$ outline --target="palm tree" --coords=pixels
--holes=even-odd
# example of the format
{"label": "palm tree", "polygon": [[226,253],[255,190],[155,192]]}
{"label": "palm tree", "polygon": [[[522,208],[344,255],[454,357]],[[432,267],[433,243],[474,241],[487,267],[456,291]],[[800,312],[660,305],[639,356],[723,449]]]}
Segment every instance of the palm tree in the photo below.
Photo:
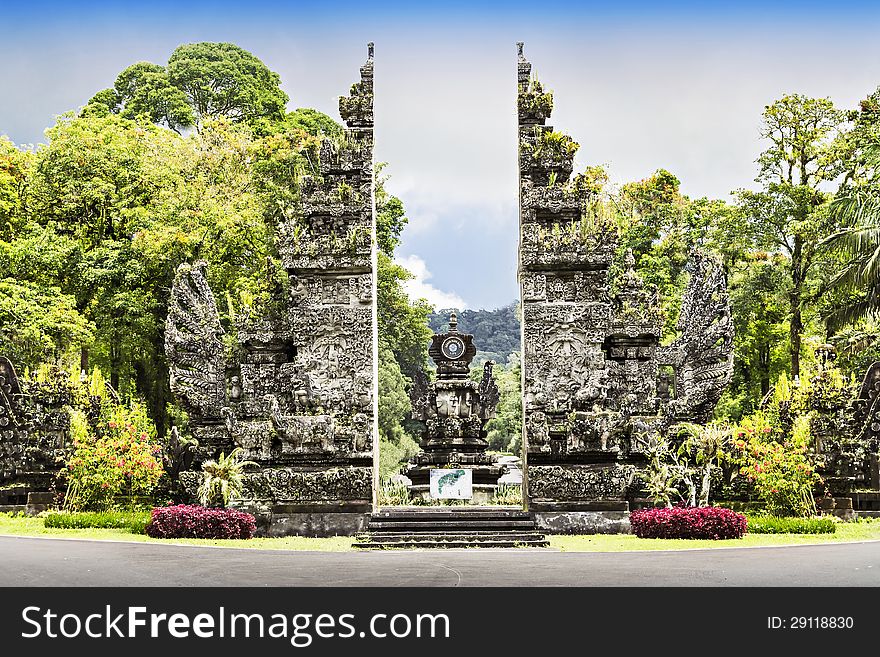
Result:
{"label": "palm tree", "polygon": [[226,508],[230,499],[240,495],[244,486],[243,477],[243,469],[249,465],[257,466],[258,464],[252,461],[239,461],[240,448],[236,448],[227,456],[222,452],[217,460],[206,461],[202,466],[203,474],[202,481],[198,490],[199,499],[203,506],[215,505],[222,500],[221,506]]}
{"label": "palm tree", "polygon": [[829,314],[826,319],[829,329],[834,330],[846,324],[852,324],[864,318],[875,315],[880,309],[880,144],[875,144],[865,152],[866,167],[875,174],[868,183],[853,186],[838,195],[831,205],[830,211],[836,216],[843,228],[823,241],[823,245],[840,253],[848,260],[830,283],[828,287],[855,294],[855,298]]}

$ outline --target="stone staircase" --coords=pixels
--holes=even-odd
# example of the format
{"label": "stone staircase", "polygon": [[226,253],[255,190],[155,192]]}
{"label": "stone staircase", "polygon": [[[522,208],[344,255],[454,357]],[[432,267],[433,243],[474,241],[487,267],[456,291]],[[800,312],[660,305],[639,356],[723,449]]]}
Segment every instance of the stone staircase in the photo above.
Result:
{"label": "stone staircase", "polygon": [[547,547],[549,544],[544,535],[537,530],[534,520],[529,513],[515,507],[485,506],[469,506],[465,507],[387,507],[372,514],[366,534],[360,536],[353,546],[362,549],[405,548],[508,547]]}

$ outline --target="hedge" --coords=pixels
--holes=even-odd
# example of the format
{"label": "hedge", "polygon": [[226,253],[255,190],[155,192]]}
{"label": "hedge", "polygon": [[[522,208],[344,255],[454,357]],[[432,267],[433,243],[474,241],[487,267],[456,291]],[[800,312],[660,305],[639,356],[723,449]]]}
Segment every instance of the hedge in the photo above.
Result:
{"label": "hedge", "polygon": [[44,517],[44,526],[48,528],[73,529],[93,528],[106,529],[117,529],[128,530],[136,534],[145,534],[145,528],[151,517],[149,512],[138,512],[106,511],[104,512],[80,512],[70,513],[62,512],[50,513]]}
{"label": "hedge", "polygon": [[630,515],[630,523],[634,534],[641,538],[694,539],[710,539],[714,540],[740,538],[747,532],[747,518],[743,515],[725,508],[713,507],[674,507],[672,508],[652,508],[633,511]]}
{"label": "hedge", "polygon": [[806,518],[796,517],[778,517],[761,515],[761,516],[748,516],[748,532],[756,534],[823,534],[836,532],[836,523],[831,517],[810,517]]}
{"label": "hedge", "polygon": [[251,539],[257,530],[254,515],[234,510],[209,508],[195,505],[177,505],[175,506],[153,508],[150,521],[146,527],[146,535],[155,538],[197,538],[220,539]]}

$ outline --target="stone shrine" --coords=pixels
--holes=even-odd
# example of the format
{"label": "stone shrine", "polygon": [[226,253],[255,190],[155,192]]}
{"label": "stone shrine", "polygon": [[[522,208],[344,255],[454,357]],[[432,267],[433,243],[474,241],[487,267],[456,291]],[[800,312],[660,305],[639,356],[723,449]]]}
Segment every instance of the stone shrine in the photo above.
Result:
{"label": "stone shrine", "polygon": [[[218,310],[207,282],[205,262],[181,265],[174,281],[167,324],[165,348],[170,364],[172,390],[189,414],[191,434],[198,440],[198,462],[240,446],[244,458],[260,464],[260,470],[247,475],[242,507],[254,513],[264,533],[351,534],[363,528],[373,506],[375,322],[374,282],[373,47],[371,42],[360,79],[338,103],[346,127],[341,140],[322,137],[316,166],[300,180],[300,203],[286,209],[276,242],[289,285],[275,312],[240,319],[231,353],[225,348]],[[190,489],[194,489],[199,474],[191,474]]]}
{"label": "stone shrine", "polygon": [[615,229],[595,212],[596,193],[582,174],[572,177],[574,155],[579,146],[568,136],[545,124],[553,108],[553,97],[531,74],[531,64],[525,59],[521,42],[518,46],[517,96],[520,186],[520,230],[519,275],[522,295],[524,434],[527,503],[542,530],[567,532],[616,531],[623,529],[630,499],[641,495],[637,471],[643,463],[647,438],[679,421],[707,422],[733,372],[733,333],[725,276],[720,264],[701,252],[693,252],[687,267],[690,274],[678,325],[679,337],[669,346],[660,346],[659,306],[656,293],[647,288],[636,272],[632,253],[626,253],[625,271],[612,296],[609,273],[617,246]]}
{"label": "stone shrine", "polygon": [[464,468],[472,471],[475,502],[488,501],[494,493],[501,470],[486,453],[487,445],[485,425],[494,416],[500,394],[492,374],[493,362],[488,360],[483,367],[483,376],[479,383],[470,379],[470,364],[477,352],[472,335],[458,332],[456,314],[451,313],[448,332],[433,335],[428,354],[436,364],[437,380],[430,382],[425,371],[418,371],[411,393],[412,418],[424,424],[421,440],[421,450],[406,473],[412,483],[410,490],[413,495],[428,498],[429,475],[432,468]]}

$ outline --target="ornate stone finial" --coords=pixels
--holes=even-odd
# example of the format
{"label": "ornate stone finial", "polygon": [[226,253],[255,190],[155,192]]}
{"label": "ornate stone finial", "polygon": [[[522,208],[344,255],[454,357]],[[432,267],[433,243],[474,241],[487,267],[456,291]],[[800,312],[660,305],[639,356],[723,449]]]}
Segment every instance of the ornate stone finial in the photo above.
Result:
{"label": "ornate stone finial", "polygon": [[531,73],[531,65],[524,56],[523,49],[524,45],[523,42],[517,42],[517,52],[518,56],[517,67],[517,75],[518,85],[521,92],[527,91],[529,80]]}
{"label": "ornate stone finial", "polygon": [[367,46],[368,50],[368,60],[372,60],[374,56],[374,44],[371,40],[371,42],[368,42]]}
{"label": "ornate stone finial", "polygon": [[635,260],[633,252],[631,248],[628,248],[625,255],[625,263],[628,271],[634,269],[635,264]]}
{"label": "ornate stone finial", "polygon": [[450,313],[449,326],[449,332],[457,332],[457,316],[454,311]]}

